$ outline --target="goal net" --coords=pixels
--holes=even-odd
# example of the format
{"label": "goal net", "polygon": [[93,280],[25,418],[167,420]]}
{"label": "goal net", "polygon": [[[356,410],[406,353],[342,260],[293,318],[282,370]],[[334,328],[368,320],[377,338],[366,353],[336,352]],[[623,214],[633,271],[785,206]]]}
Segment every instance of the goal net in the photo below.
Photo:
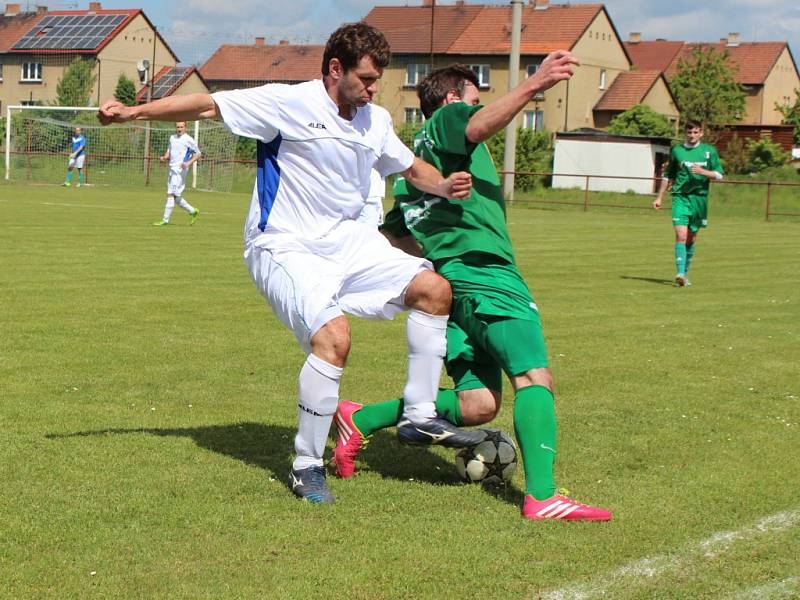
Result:
{"label": "goal net", "polygon": [[[4,143],[6,180],[56,184],[64,179],[69,156],[71,139],[75,127],[81,127],[86,141],[84,180],[86,184],[115,186],[164,185],[168,168],[158,159],[167,150],[169,137],[174,131],[174,123],[155,122],[147,123],[139,122],[101,126],[96,117],[97,108],[11,106],[6,110],[6,127]],[[187,187],[216,191],[230,192],[233,186],[237,138],[222,123],[215,121],[187,122],[187,133],[197,140],[202,156],[192,167],[187,177]]]}

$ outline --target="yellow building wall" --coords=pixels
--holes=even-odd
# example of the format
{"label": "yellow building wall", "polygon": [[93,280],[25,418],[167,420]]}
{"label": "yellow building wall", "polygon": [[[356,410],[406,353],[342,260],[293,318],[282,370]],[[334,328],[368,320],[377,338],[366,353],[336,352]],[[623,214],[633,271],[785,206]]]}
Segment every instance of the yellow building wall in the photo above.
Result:
{"label": "yellow building wall", "polygon": [[[11,105],[17,105],[30,102],[45,104],[54,100],[57,96],[56,89],[58,82],[67,66],[74,59],[74,55],[18,55],[0,55],[0,60],[3,64],[3,79],[0,85],[0,102],[2,102],[3,113],[2,117],[5,117],[5,107]],[[22,82],[22,63],[42,63],[42,77],[41,81]]]}
{"label": "yellow building wall", "polygon": [[657,112],[667,117],[669,121],[677,126],[680,114],[678,108],[674,102],[666,84],[663,79],[659,79],[644,98],[642,103]]}
{"label": "yellow building wall", "polygon": [[92,96],[95,102],[101,102],[112,97],[120,75],[124,74],[135,82],[138,90],[140,86],[136,65],[139,60],[146,59],[151,62],[151,76],[156,74],[165,66],[174,66],[177,62],[163,41],[158,37],[143,15],[137,15],[114,39],[105,46],[98,56],[100,62],[99,69],[95,68],[95,74],[100,76],[94,87]]}
{"label": "yellow building wall", "polygon": [[745,87],[745,113],[740,123],[743,124],[757,124],[761,122],[763,99],[763,87],[759,85]]}
{"label": "yellow building wall", "polygon": [[209,92],[208,88],[194,71],[175,91],[172,95],[185,95],[197,93],[207,93]]}
{"label": "yellow building wall", "polygon": [[775,105],[793,104],[796,96],[795,92],[800,86],[800,79],[788,49],[784,49],[772,70],[765,80],[762,97],[762,124],[782,124],[783,115],[775,109]]}

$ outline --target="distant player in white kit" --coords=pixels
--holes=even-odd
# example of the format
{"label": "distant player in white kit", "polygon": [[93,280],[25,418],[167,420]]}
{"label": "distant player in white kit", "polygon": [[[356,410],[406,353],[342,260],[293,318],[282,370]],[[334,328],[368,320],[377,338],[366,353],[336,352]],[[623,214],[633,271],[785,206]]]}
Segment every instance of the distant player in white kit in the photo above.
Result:
{"label": "distant player in white kit", "polygon": [[78,169],[78,181],[76,187],[81,187],[83,180],[83,172],[85,157],[86,140],[82,133],[82,127],[76,127],[70,141],[70,150],[68,166],[68,170],[64,184],[65,187],[70,187],[73,176],[73,169]]}
{"label": "distant player in white kit", "polygon": [[[339,386],[351,341],[346,313],[370,319],[391,319],[398,311],[407,310],[408,372],[403,395],[406,424],[396,429],[402,441],[405,427],[439,444],[454,447],[470,446],[485,436],[457,428],[436,414],[435,400],[446,347],[445,333],[451,300],[450,286],[425,259],[412,257],[391,246],[377,228],[356,221],[369,193],[370,173],[374,168],[383,176],[399,172],[417,188],[440,198],[464,199],[471,191],[471,175],[457,171],[447,178],[409,151],[395,134],[388,111],[371,103],[384,69],[389,63],[391,51],[382,33],[362,22],[340,27],[329,39],[323,57],[323,78],[295,85],[269,84],[257,88],[169,97],[131,108],[113,100],[102,104],[98,116],[102,124],[135,120],[165,120],[221,118],[235,134],[257,139],[257,176],[245,229],[245,260],[255,284],[281,322],[292,331],[307,356],[299,375],[298,431],[294,441],[295,455],[288,481],[293,494],[314,503],[334,503],[334,497],[327,484],[323,458],[327,438],[339,398]],[[270,386],[269,364],[258,374],[264,386]],[[268,343],[254,331],[250,344]]]}
{"label": "distant player in white kit", "polygon": [[188,203],[182,196],[185,186],[185,180],[190,166],[200,158],[201,153],[196,142],[186,131],[186,122],[180,121],[175,124],[176,133],[170,136],[168,147],[164,155],[159,157],[160,162],[169,161],[169,166],[167,184],[167,198],[162,219],[153,225],[158,226],[164,226],[168,224],[176,202],[182,208],[188,212],[191,218],[191,224],[194,224],[200,214],[198,210]]}

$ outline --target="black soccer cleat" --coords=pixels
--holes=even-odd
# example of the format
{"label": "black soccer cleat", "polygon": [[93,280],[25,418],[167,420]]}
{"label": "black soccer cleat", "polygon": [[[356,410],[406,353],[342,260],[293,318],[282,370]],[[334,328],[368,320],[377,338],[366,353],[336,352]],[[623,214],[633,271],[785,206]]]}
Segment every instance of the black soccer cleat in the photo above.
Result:
{"label": "black soccer cleat", "polygon": [[313,466],[303,469],[290,471],[288,480],[289,486],[293,493],[299,498],[315,504],[333,504],[335,501],[334,497],[327,485],[325,473],[325,468],[321,466]]}
{"label": "black soccer cleat", "polygon": [[452,448],[461,448],[473,446],[485,440],[487,436],[486,430],[478,429],[470,431],[461,429],[441,417],[436,417],[419,424],[415,424],[408,420],[401,420],[397,426],[397,437],[401,443],[413,445],[439,445]]}

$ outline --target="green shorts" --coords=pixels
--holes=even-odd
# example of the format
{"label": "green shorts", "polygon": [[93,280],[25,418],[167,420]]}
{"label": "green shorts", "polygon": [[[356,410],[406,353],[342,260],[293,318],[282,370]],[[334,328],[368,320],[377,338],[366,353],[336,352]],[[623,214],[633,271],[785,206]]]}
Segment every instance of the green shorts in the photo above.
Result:
{"label": "green shorts", "polygon": [[688,226],[692,232],[696,232],[701,228],[707,227],[707,197],[695,195],[672,195],[672,216],[673,226]]}
{"label": "green shorts", "polygon": [[493,390],[501,391],[503,371],[509,376],[519,375],[535,368],[548,367],[547,351],[538,310],[524,281],[515,266],[491,255],[471,254],[466,256],[448,260],[436,265],[437,271],[449,281],[453,290],[453,303],[447,331],[448,346],[446,364],[448,373],[453,379],[457,391],[486,387]]}

